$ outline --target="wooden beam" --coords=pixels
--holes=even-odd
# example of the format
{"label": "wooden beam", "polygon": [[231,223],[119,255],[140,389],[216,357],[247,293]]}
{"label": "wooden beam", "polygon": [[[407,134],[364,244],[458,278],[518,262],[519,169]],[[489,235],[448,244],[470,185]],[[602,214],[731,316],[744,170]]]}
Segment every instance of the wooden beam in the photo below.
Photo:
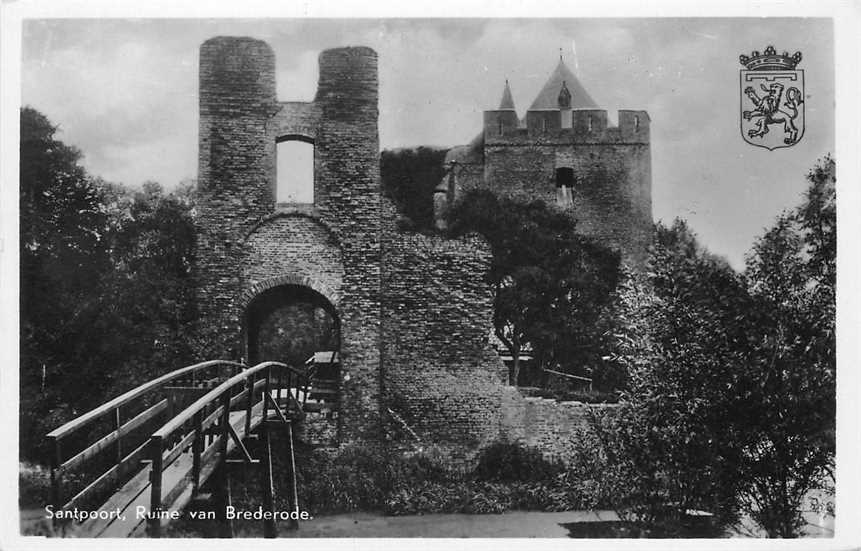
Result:
{"label": "wooden beam", "polygon": [[249,463],[253,463],[254,461],[244,444],[239,437],[235,429],[232,425],[228,423],[228,427],[229,433],[236,445],[244,456],[245,461]]}
{"label": "wooden beam", "polygon": [[96,489],[108,482],[117,480],[127,473],[131,466],[136,463],[140,465],[141,459],[149,444],[148,440],[141,445],[126,456],[119,464],[115,465],[82,490],[67,502],[62,508],[64,510],[70,510],[81,503],[80,502],[88,493],[96,491]]}
{"label": "wooden beam", "polygon": [[65,472],[73,469],[79,466],[88,459],[93,457],[103,451],[120,438],[128,434],[156,416],[167,408],[168,400],[164,399],[136,416],[132,419],[124,424],[117,430],[112,431],[79,453],[69,459],[60,465],[60,470]]}

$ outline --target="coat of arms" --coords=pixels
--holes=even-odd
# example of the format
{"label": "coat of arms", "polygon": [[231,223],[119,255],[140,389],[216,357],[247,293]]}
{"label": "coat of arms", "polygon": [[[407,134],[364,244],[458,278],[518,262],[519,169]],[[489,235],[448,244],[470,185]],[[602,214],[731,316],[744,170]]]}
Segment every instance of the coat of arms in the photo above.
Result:
{"label": "coat of arms", "polygon": [[785,51],[779,55],[773,46],[768,46],[763,53],[754,50],[750,56],[740,55],[740,61],[748,70],[740,70],[741,130],[743,139],[750,144],[771,150],[791,146],[799,142],[804,132],[804,72],[795,68],[802,58],[801,52],[797,52],[792,55]]}

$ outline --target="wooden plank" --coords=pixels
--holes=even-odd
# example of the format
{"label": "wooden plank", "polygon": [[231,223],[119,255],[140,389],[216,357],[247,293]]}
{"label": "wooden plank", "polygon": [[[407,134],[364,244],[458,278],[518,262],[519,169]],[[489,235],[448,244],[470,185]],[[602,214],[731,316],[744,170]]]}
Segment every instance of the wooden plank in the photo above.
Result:
{"label": "wooden plank", "polygon": [[[109,511],[114,510],[118,508],[122,511],[126,511],[128,504],[134,500],[145,490],[148,490],[151,466],[148,463],[117,492],[111,496],[105,504],[98,509]],[[115,521],[112,519],[89,519],[80,525],[76,533],[79,537],[99,537],[106,528]],[[146,500],[148,507],[149,497],[149,492],[147,491]]]}
{"label": "wooden plank", "polygon": [[247,388],[235,395],[230,399],[230,408],[232,408],[238,404],[247,397],[249,392]]}
{"label": "wooden plank", "polygon": [[119,430],[112,431],[82,451],[66,461],[60,466],[60,470],[65,472],[73,469],[106,449],[120,438],[128,434],[148,421],[166,409],[168,400],[164,399],[153,406],[142,412],[126,423],[121,426]]}
{"label": "wooden plank", "polygon": [[195,437],[195,431],[191,431],[183,437],[163,458],[163,465],[168,466],[181,454],[185,452],[191,445]]}
{"label": "wooden plank", "polygon": [[108,482],[114,481],[126,474],[132,465],[140,462],[149,443],[148,440],[141,445],[129,454],[118,464],[114,466],[77,494],[68,502],[63,507],[64,510],[70,510],[79,505],[79,501],[85,497],[90,492],[95,490]]}

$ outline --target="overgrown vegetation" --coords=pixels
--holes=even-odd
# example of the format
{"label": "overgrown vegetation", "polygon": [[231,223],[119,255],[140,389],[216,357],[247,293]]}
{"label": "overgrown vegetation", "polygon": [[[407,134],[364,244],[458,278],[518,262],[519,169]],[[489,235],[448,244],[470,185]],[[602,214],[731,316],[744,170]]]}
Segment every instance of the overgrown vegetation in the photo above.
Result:
{"label": "overgrown vegetation", "polygon": [[[511,510],[557,511],[608,506],[607,496],[596,493],[600,485],[581,476],[585,470],[566,467],[561,462],[546,460],[538,450],[511,443],[498,442],[483,450],[474,469],[467,471],[453,470],[445,456],[433,447],[418,451],[394,451],[384,447],[352,446],[333,452],[298,448],[296,457],[302,508],[314,514],[377,511],[392,515],[440,513],[498,513]],[[286,466],[279,463],[274,470],[282,477],[277,483],[280,488],[287,488]],[[256,508],[257,493],[251,491],[240,498]],[[288,504],[282,495],[278,506],[287,508]],[[248,483],[254,485],[259,482],[252,478]]]}
{"label": "overgrown vegetation", "polygon": [[401,215],[399,223],[401,229],[412,231],[432,231],[434,227],[433,197],[435,188],[440,182],[444,174],[444,158],[448,150],[428,147],[420,147],[412,149],[399,149],[382,151],[380,161],[381,185],[383,195],[393,201]]}

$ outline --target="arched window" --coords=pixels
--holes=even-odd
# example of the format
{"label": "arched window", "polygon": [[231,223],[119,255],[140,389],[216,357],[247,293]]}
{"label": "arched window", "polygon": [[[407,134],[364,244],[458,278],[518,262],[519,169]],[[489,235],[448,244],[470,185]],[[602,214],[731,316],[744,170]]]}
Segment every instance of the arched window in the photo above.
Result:
{"label": "arched window", "polygon": [[276,179],[277,183],[276,202],[281,203],[308,204],[314,203],[314,147],[313,140],[302,136],[287,136],[277,139],[277,150]]}

